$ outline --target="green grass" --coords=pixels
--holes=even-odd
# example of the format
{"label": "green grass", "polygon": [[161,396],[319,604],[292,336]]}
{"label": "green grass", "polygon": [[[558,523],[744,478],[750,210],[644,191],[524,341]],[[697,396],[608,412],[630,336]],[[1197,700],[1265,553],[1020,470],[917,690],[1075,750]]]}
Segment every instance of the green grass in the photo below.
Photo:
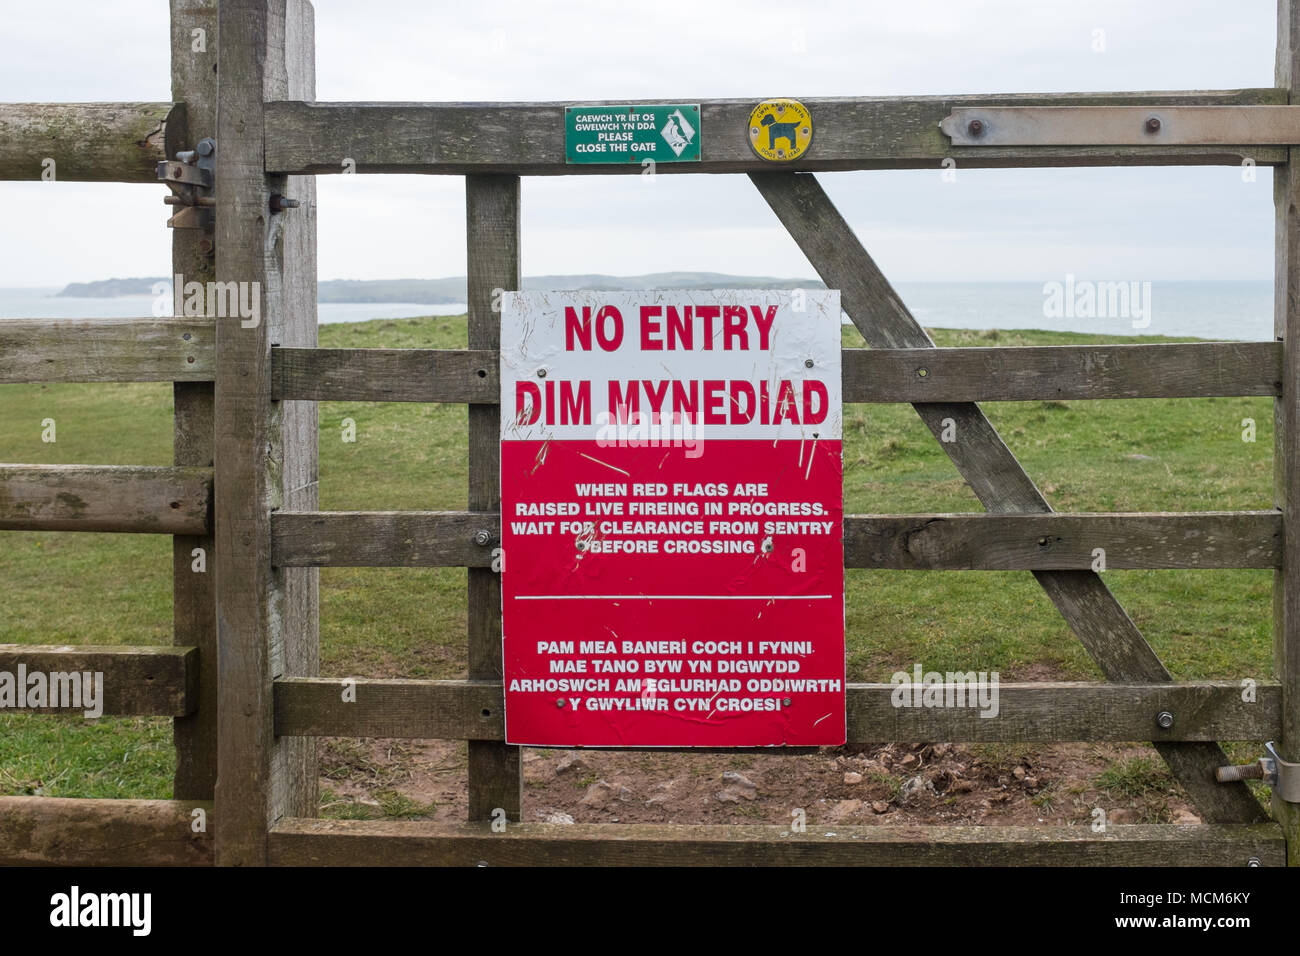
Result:
{"label": "green grass", "polygon": [[[1271,508],[1272,408],[1268,398],[987,404],[984,410],[1054,507],[1063,511],[1230,510]],[[918,662],[933,670],[998,670],[1002,679],[1097,679],[1101,676],[1029,573],[852,571],[848,572],[848,673],[852,680],[884,680]],[[0,549],[0,643],[162,644],[171,642],[170,541],[162,536],[3,533]],[[326,569],[321,574],[322,674],[455,678],[466,674],[464,572],[460,569]],[[461,406],[329,402],[320,404],[321,506],[326,509],[462,509],[467,501],[466,410]],[[1271,571],[1111,571],[1104,578],[1178,679],[1267,677],[1270,671]],[[171,460],[172,390],[166,385],[0,386],[0,462],[168,465]],[[173,757],[166,720],[104,719],[93,725],[72,719],[0,714],[0,792],[79,796],[168,797]],[[904,405],[854,405],[844,421],[844,500],[848,512],[981,511],[976,499],[912,409]],[[465,321],[458,318],[380,320],[321,327],[322,347],[466,347]],[[1102,337],[1037,331],[979,332],[934,330],[936,343],[947,346],[1084,344]],[[41,420],[56,419],[58,442],[41,442]],[[345,417],[356,422],[356,443],[340,440]],[[1256,442],[1242,442],[1243,418],[1256,421]],[[863,345],[856,332],[845,332],[845,345]],[[1122,341],[1174,341],[1150,337]]]}

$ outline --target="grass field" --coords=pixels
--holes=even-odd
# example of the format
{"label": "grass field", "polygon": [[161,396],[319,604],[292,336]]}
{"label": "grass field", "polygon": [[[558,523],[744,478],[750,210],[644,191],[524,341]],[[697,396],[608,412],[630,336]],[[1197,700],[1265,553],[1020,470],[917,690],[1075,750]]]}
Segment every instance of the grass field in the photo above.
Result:
{"label": "grass field", "polygon": [[[1266,397],[989,404],[984,409],[1056,510],[1064,511],[1175,511],[1271,508],[1272,404]],[[849,571],[848,576],[848,673],[850,680],[884,680],[919,661],[928,670],[997,670],[1003,680],[1101,678],[1030,573]],[[166,644],[171,641],[170,540],[164,536],[0,532],[0,643]],[[464,573],[462,569],[324,569],[321,574],[322,674],[340,676],[450,678],[466,676]],[[463,406],[323,402],[319,412],[322,509],[463,509],[466,505],[466,412]],[[1271,571],[1110,571],[1104,578],[1178,679],[1266,677],[1270,675]],[[171,387],[166,385],[0,386],[0,462],[170,465],[172,420]],[[63,796],[169,798],[173,764],[170,729],[166,720],[51,718],[0,714],[0,793]],[[980,506],[930,434],[907,405],[854,405],[846,412],[844,434],[845,507],[848,512],[980,511]],[[466,347],[465,320],[461,317],[366,322],[321,327],[323,347]],[[1049,332],[933,331],[937,343],[946,346],[1083,344],[1099,337]],[[41,442],[41,420],[57,422],[57,443]],[[357,442],[341,441],[340,422],[356,421]],[[1242,440],[1246,417],[1257,423],[1254,443]],[[863,345],[856,332],[845,331],[845,345]]]}

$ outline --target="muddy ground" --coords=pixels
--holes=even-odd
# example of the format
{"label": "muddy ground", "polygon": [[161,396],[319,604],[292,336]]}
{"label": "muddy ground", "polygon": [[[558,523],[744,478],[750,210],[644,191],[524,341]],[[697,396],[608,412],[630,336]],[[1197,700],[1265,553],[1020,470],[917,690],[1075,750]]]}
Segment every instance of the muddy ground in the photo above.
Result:
{"label": "muddy ground", "polygon": [[[801,808],[809,825],[920,824],[1089,825],[1095,808],[1105,809],[1109,823],[1200,823],[1189,800],[1148,745],[958,745],[940,744],[855,746],[792,754],[575,751],[532,749],[524,750],[524,820],[560,822],[748,823],[789,824]],[[462,821],[466,813],[466,745],[462,742],[332,738],[322,742],[322,815],[356,818],[396,818]]]}

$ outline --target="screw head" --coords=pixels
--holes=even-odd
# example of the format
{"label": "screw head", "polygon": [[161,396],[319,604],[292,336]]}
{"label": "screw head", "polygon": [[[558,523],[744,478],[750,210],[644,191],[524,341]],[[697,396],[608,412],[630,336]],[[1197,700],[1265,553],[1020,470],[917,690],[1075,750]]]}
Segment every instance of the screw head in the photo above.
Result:
{"label": "screw head", "polygon": [[479,546],[485,546],[491,542],[491,534],[486,530],[479,530],[474,534],[473,539],[474,543]]}
{"label": "screw head", "polygon": [[537,370],[537,376],[540,378],[545,378],[547,374],[546,368],[541,368]]}
{"label": "screw head", "polygon": [[805,360],[805,367],[810,369],[814,367],[814,360],[810,358]]}
{"label": "screw head", "polygon": [[1174,723],[1174,715],[1170,712],[1166,710],[1160,712],[1157,716],[1156,721],[1159,726],[1164,729],[1170,729]]}
{"label": "screw head", "polygon": [[1261,867],[1262,863],[1258,857],[1250,857],[1247,863],[1247,867]]}
{"label": "screw head", "polygon": [[1157,117],[1153,117],[1147,118],[1145,127],[1148,132],[1153,133],[1159,132],[1162,126],[1161,120]]}
{"label": "screw head", "polygon": [[982,120],[974,119],[968,123],[968,131],[969,135],[976,137],[982,136],[985,130],[985,126]]}
{"label": "screw head", "polygon": [[556,704],[557,708],[563,708],[565,705],[565,700],[562,698],[556,698]]}

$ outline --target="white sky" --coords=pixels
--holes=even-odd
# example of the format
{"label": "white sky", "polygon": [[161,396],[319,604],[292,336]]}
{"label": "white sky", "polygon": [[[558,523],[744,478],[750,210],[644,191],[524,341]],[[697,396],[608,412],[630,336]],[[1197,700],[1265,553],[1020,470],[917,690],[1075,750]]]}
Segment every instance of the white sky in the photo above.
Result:
{"label": "white sky", "polygon": [[[797,2],[703,0],[431,3],[412,0],[316,0],[317,95],[320,100],[584,100],[690,102],[709,97],[741,97],[1218,89],[1273,85],[1275,0],[1079,0],[908,0]],[[1096,279],[1269,279],[1274,264],[1270,171],[1245,184],[1236,168],[1197,168],[959,171],[956,183],[942,183],[938,171],[822,173],[826,188],[890,277],[898,281]],[[694,270],[811,277],[811,268],[744,175],[534,178],[523,181],[523,267],[526,274]],[[0,0],[0,99],[8,101],[168,100],[169,81],[167,0],[67,0],[57,5]],[[109,277],[167,274],[170,248],[162,186],[0,182],[0,286],[54,285]],[[320,176],[320,278],[438,277],[465,273],[463,180],[455,177]],[[1106,52],[1091,49],[1097,29],[1104,30]]]}

